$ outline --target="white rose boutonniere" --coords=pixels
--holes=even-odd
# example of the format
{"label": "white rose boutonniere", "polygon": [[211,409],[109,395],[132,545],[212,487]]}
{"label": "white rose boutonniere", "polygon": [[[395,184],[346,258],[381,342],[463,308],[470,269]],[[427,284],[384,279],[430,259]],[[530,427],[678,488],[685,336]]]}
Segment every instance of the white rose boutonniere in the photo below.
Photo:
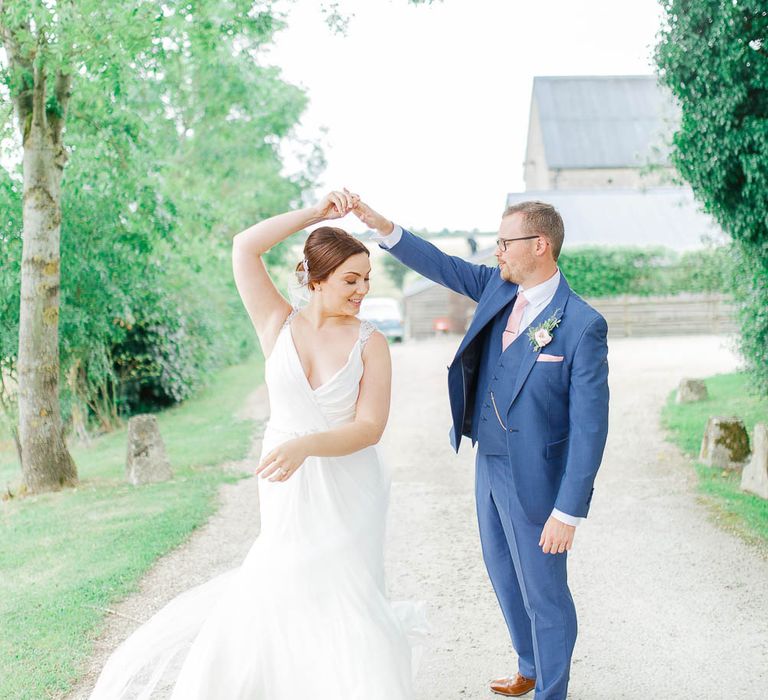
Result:
{"label": "white rose boutonniere", "polygon": [[553,330],[559,326],[561,320],[558,316],[559,308],[552,316],[536,327],[531,327],[528,331],[528,337],[532,345],[534,352],[538,352],[553,340]]}

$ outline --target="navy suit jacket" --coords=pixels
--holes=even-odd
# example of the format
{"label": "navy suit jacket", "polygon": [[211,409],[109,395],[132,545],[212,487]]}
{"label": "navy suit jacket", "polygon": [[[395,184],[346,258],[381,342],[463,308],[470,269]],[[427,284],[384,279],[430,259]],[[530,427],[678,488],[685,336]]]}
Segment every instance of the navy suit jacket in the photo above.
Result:
{"label": "navy suit jacket", "polygon": [[587,516],[596,475],[602,459],[608,428],[608,404],[607,323],[602,316],[571,290],[563,275],[552,301],[530,325],[537,325],[554,315],[561,320],[544,352],[565,357],[563,362],[537,362],[538,355],[523,332],[504,354],[489,339],[502,314],[507,314],[519,287],[502,279],[497,267],[473,264],[459,257],[447,255],[428,242],[403,229],[402,239],[388,251],[403,263],[428,278],[477,302],[475,314],[448,370],[448,386],[452,418],[451,443],[457,452],[462,436],[479,439],[482,452],[484,439],[477,423],[481,412],[477,402],[485,400],[491,375],[505,385],[503,405],[497,405],[501,420],[496,428],[503,431],[515,488],[525,512],[534,523],[546,520],[553,508],[577,517]]}

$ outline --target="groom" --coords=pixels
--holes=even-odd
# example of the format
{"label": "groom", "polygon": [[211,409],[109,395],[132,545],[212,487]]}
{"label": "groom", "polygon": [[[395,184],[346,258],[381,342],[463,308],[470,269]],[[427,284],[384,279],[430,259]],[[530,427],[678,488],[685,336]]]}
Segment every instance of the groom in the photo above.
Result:
{"label": "groom", "polygon": [[577,633],[575,607],[567,584],[566,561],[578,522],[587,515],[607,436],[608,406],[607,324],[603,317],[572,291],[556,265],[565,234],[561,215],[549,204],[531,201],[509,206],[502,216],[496,250],[498,269],[474,264],[447,254],[381,216],[360,201],[354,211],[376,233],[381,246],[418,273],[478,302],[474,317],[447,373],[452,418],[451,443],[457,451],[463,435],[476,442],[476,503],[484,561],[519,659],[518,674],[491,682],[491,691],[503,696],[521,696],[536,688],[535,700],[565,700],[571,660]]}

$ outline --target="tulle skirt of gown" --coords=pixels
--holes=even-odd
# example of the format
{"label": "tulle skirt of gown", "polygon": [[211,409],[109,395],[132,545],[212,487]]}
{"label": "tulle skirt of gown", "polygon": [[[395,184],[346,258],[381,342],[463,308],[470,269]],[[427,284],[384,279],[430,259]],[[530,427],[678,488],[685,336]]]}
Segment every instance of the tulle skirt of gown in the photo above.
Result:
{"label": "tulle skirt of gown", "polygon": [[[259,481],[262,530],[240,567],[180,594],[132,634],[110,657],[92,694],[92,700],[169,697],[173,700],[409,700],[417,656],[426,630],[422,604],[390,603],[385,596],[383,554],[389,478],[374,446],[345,457],[311,458],[286,482]],[[272,415],[264,436],[263,454],[295,435],[325,429],[349,419],[362,369],[360,357],[365,337],[361,329],[361,339],[340,374],[318,390],[312,390],[290,353],[295,349],[286,323],[266,368]]]}

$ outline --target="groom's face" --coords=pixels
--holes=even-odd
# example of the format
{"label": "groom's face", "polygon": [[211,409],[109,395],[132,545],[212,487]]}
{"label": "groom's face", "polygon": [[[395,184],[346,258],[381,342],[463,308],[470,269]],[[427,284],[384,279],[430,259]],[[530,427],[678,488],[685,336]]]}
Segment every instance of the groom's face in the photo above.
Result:
{"label": "groom's face", "polygon": [[538,260],[534,253],[537,243],[536,239],[518,240],[509,240],[523,238],[530,234],[525,232],[523,226],[523,215],[518,212],[502,218],[499,230],[499,239],[507,239],[506,250],[498,246],[495,253],[499,266],[500,274],[504,280],[517,284],[524,284],[527,278],[537,271]]}

